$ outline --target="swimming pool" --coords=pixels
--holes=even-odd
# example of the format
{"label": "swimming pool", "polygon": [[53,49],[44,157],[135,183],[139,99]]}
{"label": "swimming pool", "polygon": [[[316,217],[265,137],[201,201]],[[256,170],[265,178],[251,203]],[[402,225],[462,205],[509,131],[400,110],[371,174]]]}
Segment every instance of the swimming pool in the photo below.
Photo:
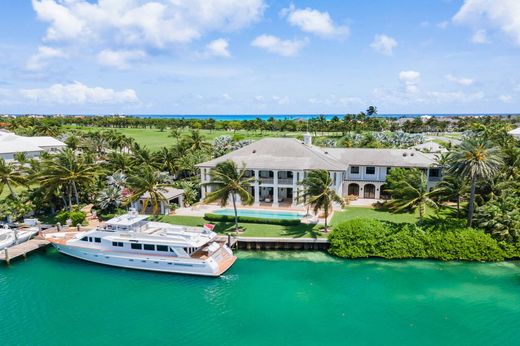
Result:
{"label": "swimming pool", "polygon": [[[304,213],[295,212],[279,211],[260,210],[256,210],[238,209],[237,211],[239,216],[253,217],[273,219],[300,219],[304,217]],[[234,216],[234,209],[221,209],[215,211],[214,214]]]}

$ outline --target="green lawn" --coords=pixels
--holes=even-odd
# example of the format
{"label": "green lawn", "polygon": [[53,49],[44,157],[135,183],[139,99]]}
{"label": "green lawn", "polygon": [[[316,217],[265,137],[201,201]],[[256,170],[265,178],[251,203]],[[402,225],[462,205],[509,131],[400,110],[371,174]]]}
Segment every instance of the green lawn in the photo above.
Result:
{"label": "green lawn", "polygon": [[[107,130],[111,129],[130,137],[134,138],[138,144],[143,145],[154,151],[162,148],[170,146],[176,143],[176,139],[169,136],[169,129],[162,131],[155,129],[120,128],[92,127],[70,127],[68,128],[84,131],[90,131]],[[278,132],[262,132],[264,133],[240,130],[235,133],[241,136],[245,139],[252,139],[254,140],[266,137],[280,137],[284,136],[289,137],[295,137],[299,135],[303,135],[303,133],[289,133],[285,134]],[[201,134],[209,141],[211,141],[217,137],[224,135],[233,136],[235,132],[220,130],[211,131],[207,130],[200,130]],[[190,134],[190,130],[186,129],[182,131],[182,135]]]}
{"label": "green lawn", "polygon": [[[306,237],[321,237],[325,235],[319,231],[320,226],[311,225],[285,226],[244,223],[243,223],[239,224],[245,230],[240,236],[259,237],[289,237],[293,238]],[[342,211],[335,212],[331,221],[332,226],[345,221],[358,218],[365,218],[402,223],[415,223],[418,219],[418,215],[404,213],[398,214],[394,214],[387,211],[382,211],[367,207],[348,207]],[[182,216],[172,215],[174,216],[159,216],[156,220],[176,224],[190,226],[201,226],[207,222],[202,217]],[[211,222],[216,225],[215,232],[223,234],[234,230],[234,223],[225,223]]]}
{"label": "green lawn", "polygon": [[[245,231],[239,235],[241,236],[258,237],[288,237],[292,238],[309,237],[318,237],[325,236],[318,230],[318,226],[308,225],[289,226],[267,225],[263,224],[241,223],[240,225]],[[208,222],[201,217],[185,216],[160,216],[156,218],[159,221],[188,226],[201,226]],[[221,223],[212,222],[216,225],[215,231],[220,234],[224,234],[227,232],[234,231],[234,223],[219,222]]]}
{"label": "green lawn", "polygon": [[[385,210],[380,210],[369,207],[353,207],[351,206],[346,208],[342,211],[336,211],[333,216],[331,222],[333,225],[345,221],[358,218],[366,218],[399,223],[413,223],[417,222],[418,218],[418,213],[399,213],[395,214]],[[429,215],[429,212],[426,213]]]}

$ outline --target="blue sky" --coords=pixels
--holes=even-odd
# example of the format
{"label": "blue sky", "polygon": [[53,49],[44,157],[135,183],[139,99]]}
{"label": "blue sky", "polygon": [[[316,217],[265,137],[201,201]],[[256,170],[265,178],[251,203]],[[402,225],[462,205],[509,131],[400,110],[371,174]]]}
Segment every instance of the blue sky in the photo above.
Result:
{"label": "blue sky", "polygon": [[351,113],[366,109],[367,105],[377,105],[381,113],[497,113],[520,112],[520,0],[464,0],[280,1],[256,0],[32,0],[2,0],[0,7],[0,113],[85,113],[170,114],[238,114]]}

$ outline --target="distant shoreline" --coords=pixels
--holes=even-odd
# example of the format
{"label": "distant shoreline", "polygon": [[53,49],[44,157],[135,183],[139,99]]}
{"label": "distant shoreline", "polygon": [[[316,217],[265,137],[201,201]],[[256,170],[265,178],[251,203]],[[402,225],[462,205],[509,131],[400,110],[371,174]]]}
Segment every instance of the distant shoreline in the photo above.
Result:
{"label": "distant shoreline", "polygon": [[[267,120],[271,118],[278,120],[296,120],[301,119],[306,120],[323,115],[328,121],[335,116],[342,118],[345,114],[231,114],[227,115],[217,114],[132,114],[108,114],[104,115],[88,114],[6,114],[4,115],[17,117],[26,116],[34,116],[55,117],[59,116],[68,117],[76,117],[80,116],[91,117],[109,117],[116,116],[133,118],[168,119],[201,119],[199,120],[213,119],[217,121],[230,121],[253,120],[258,119]],[[473,117],[496,116],[500,117],[515,116],[520,116],[520,113],[501,113],[475,114],[471,113],[465,114],[423,114],[378,114],[371,117],[386,118],[415,118],[425,116],[449,118],[462,117]]]}

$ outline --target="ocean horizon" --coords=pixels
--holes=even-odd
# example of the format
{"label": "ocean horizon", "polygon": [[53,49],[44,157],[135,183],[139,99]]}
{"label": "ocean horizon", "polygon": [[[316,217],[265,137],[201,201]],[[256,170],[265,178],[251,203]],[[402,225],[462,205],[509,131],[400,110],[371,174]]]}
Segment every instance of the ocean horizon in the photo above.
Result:
{"label": "ocean horizon", "polygon": [[[335,116],[342,117],[346,114],[59,114],[65,116],[122,116],[138,118],[161,119],[196,119],[203,120],[212,118],[218,121],[249,120],[254,120],[258,118],[264,120],[271,118],[278,120],[282,120],[289,119],[289,120],[302,119],[306,120],[323,115],[328,121]],[[378,114],[374,117],[385,118],[414,118],[422,116],[443,117],[487,116],[500,116],[519,115],[520,113],[466,113],[468,114],[454,113],[449,114],[441,113],[419,113],[415,114]],[[32,116],[36,115],[43,116],[56,116],[57,114],[8,114],[12,116]]]}

